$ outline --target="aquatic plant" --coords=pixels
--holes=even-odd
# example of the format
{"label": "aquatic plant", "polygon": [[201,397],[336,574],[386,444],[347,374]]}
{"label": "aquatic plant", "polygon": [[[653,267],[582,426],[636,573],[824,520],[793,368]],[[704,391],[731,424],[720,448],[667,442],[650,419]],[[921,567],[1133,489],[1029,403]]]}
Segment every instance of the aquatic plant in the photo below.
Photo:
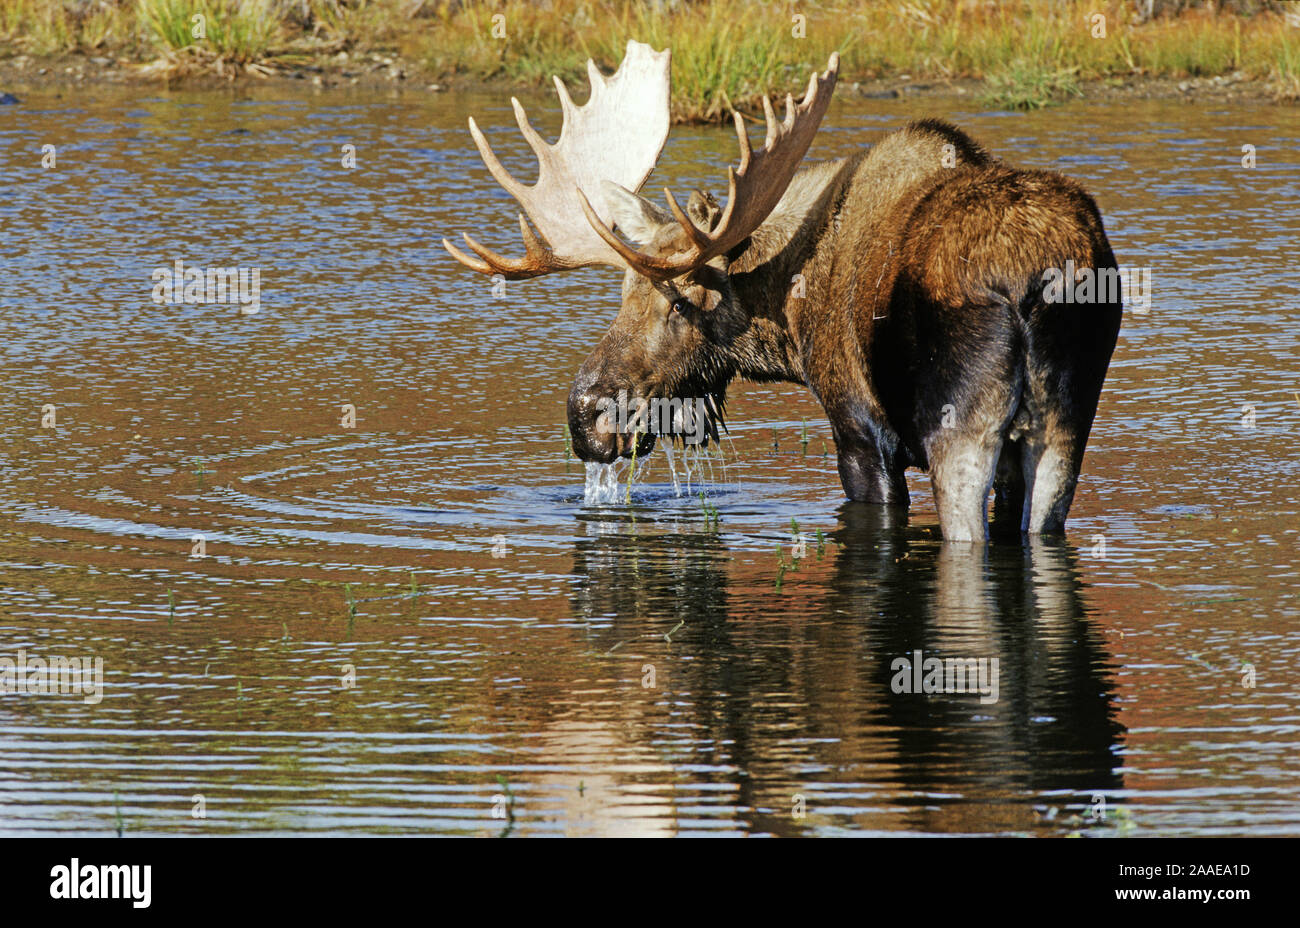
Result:
{"label": "aquatic plant", "polygon": [[513,825],[515,818],[515,805],[516,797],[512,790],[506,777],[501,774],[497,774],[496,779],[506,800],[505,807],[506,818],[509,824]]}
{"label": "aquatic plant", "polygon": [[705,518],[705,528],[712,527],[716,529],[719,521],[719,512],[717,508],[705,499],[706,497],[702,488],[699,493],[701,508]]}

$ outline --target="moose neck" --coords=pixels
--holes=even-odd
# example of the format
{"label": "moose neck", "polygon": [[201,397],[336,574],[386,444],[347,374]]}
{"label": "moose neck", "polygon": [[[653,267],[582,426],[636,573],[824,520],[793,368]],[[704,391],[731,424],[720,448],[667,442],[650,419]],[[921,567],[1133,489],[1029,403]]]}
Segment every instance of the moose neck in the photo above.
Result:
{"label": "moose neck", "polygon": [[887,299],[886,275],[901,214],[954,166],[987,163],[991,158],[964,134],[942,122],[927,119],[885,136],[876,146],[845,159],[812,166],[796,176],[779,204],[729,270],[734,295],[752,319],[748,339],[737,345],[737,374],[758,381],[782,380],[806,384],[828,408],[836,404],[860,405],[872,391],[862,379],[847,377],[844,372],[868,370],[866,354],[879,299]]}
{"label": "moose neck", "polygon": [[863,155],[816,165],[798,174],[770,218],[753,234],[749,245],[728,270],[734,297],[750,318],[749,327],[732,348],[738,376],[758,382],[784,381],[810,385],[809,361],[816,350],[816,343],[833,337],[832,328],[816,318],[816,306],[823,284],[818,280],[819,268],[835,239],[841,234],[839,215],[847,188]]}

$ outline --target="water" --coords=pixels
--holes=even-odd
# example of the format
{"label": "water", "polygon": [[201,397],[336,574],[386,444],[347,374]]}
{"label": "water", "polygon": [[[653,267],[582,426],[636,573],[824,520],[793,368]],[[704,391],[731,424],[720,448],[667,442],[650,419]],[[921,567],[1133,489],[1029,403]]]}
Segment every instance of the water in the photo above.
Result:
{"label": "water", "polygon": [[[464,122],[474,112],[508,166],[526,178],[529,165],[504,97],[239,95],[87,91],[25,94],[0,125],[0,225],[6,272],[0,288],[0,365],[5,379],[0,466],[0,653],[103,658],[104,701],[90,706],[77,695],[0,695],[0,834],[112,834],[199,833],[684,834],[1300,834],[1297,501],[1300,136],[1293,110],[1262,105],[1074,104],[1029,116],[981,112],[967,100],[844,102],[833,108],[812,157],[844,155],[914,115],[948,116],[1013,163],[1063,169],[1095,192],[1121,264],[1152,268],[1152,310],[1125,318],[1065,545],[968,551],[941,544],[926,479],[913,474],[910,524],[842,501],[828,428],[812,398],[795,387],[738,385],[729,399],[730,443],[685,471],[657,449],[627,495],[626,476],[585,500],[585,467],[564,455],[564,402],[573,374],[616,312],[617,276],[599,269],[508,285],[503,297],[444,255],[437,241],[465,230],[506,253],[519,253],[513,207],[479,163]],[[180,259],[191,265],[260,267],[262,308],[152,304],[150,272]],[[915,653],[999,659],[999,700],[893,692],[893,661]],[[720,194],[735,142],[726,131],[676,128],[653,189],[705,184]],[[528,106],[536,124],[554,133],[554,112],[541,97]],[[1241,167],[1241,145],[1257,146],[1258,167]],[[356,145],[356,170],[341,167],[342,144]],[[57,146],[57,168],[40,167],[45,143]]]}

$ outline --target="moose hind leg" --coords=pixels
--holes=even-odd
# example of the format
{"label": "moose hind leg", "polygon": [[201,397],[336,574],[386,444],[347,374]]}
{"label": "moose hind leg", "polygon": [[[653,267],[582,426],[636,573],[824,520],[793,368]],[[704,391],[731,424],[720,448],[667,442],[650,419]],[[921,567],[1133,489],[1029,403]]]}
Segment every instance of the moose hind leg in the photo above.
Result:
{"label": "moose hind leg", "polygon": [[[1010,435],[1020,402],[1022,383],[1008,355],[1000,369],[993,367],[981,372],[983,376],[968,379],[958,400],[938,420],[940,427],[932,430],[925,447],[942,533],[945,541],[985,542],[989,536],[988,499],[998,472],[999,459]],[[1014,494],[1016,489],[1014,482],[1003,480],[1001,490]]]}
{"label": "moose hind leg", "polygon": [[997,436],[971,436],[954,435],[939,443],[931,450],[931,478],[943,536],[946,541],[984,542],[988,534],[988,497],[994,478],[1000,444]]}
{"label": "moose hind leg", "polygon": [[1021,530],[1032,535],[1064,533],[1066,517],[1070,508],[1077,484],[1080,461],[1073,439],[1063,430],[1057,429],[1026,443],[1022,463],[1026,491]]}

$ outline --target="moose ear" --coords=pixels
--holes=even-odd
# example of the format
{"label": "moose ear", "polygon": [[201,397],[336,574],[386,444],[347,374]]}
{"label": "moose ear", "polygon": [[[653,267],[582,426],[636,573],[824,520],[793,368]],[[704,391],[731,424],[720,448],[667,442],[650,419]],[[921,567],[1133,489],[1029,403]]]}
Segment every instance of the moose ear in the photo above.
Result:
{"label": "moose ear", "polygon": [[687,209],[688,216],[697,227],[706,232],[713,230],[721,216],[722,211],[713,195],[705,191],[697,189],[690,194]]}
{"label": "moose ear", "polygon": [[613,182],[603,181],[602,188],[606,203],[610,208],[616,226],[628,238],[641,246],[650,245],[658,229],[667,224],[675,224],[672,216],[644,198]]}

